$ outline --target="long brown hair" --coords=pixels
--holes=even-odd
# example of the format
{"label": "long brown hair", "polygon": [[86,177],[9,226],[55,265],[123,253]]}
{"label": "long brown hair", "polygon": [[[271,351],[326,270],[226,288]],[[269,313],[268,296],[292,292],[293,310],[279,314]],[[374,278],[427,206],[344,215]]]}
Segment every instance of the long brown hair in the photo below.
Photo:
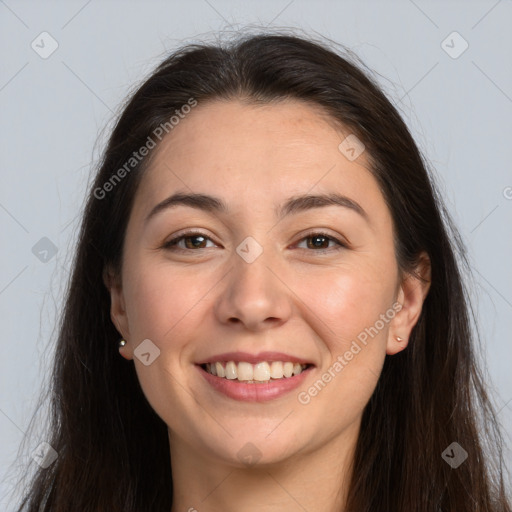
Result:
{"label": "long brown hair", "polygon": [[[354,58],[324,43],[286,33],[241,36],[226,44],[190,44],[169,55],[128,100],[114,127],[94,181],[89,190],[59,326],[51,385],[51,413],[46,440],[59,455],[47,469],[37,468],[26,489],[18,512],[148,512],[169,512],[172,504],[172,481],[167,426],[148,404],[139,384],[133,364],[128,364],[118,353],[119,334],[110,319],[110,297],[102,279],[106,266],[120,270],[126,227],[136,191],[149,160],[145,158],[133,165],[118,181],[112,179],[155,130],[192,98],[200,104],[210,100],[243,98],[247,102],[267,103],[292,97],[323,108],[331,118],[351,130],[365,145],[371,160],[371,170],[383,193],[394,222],[396,258],[402,272],[412,271],[422,250],[428,253],[432,266],[431,287],[406,351],[387,357],[378,384],[364,411],[346,510],[354,512],[382,511],[405,512],[511,512],[505,495],[500,431],[475,358],[473,318],[464,279],[469,271],[463,246],[425,162],[400,115],[369,74]],[[454,441],[468,453],[467,459],[454,470],[441,455]],[[103,194],[108,181],[113,185]]]}

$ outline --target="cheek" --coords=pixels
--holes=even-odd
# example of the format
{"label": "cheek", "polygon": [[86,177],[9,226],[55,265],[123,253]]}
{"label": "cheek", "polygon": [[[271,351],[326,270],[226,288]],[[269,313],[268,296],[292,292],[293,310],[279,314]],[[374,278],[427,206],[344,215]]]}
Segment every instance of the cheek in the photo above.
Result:
{"label": "cheek", "polygon": [[319,406],[319,415],[322,408],[326,407],[339,418],[354,417],[361,412],[374,390],[386,355],[386,345],[389,325],[395,313],[392,307],[397,274],[393,258],[389,258],[387,263],[382,259],[375,264],[375,259],[365,261],[358,259],[357,263],[343,265],[328,272],[318,272],[297,282],[297,295],[301,297],[307,306],[304,311],[310,310],[309,323],[315,327],[320,347],[325,353],[318,379],[313,388],[303,390],[302,403],[314,402],[312,409]]}
{"label": "cheek", "polygon": [[381,316],[390,310],[394,296],[395,278],[392,265],[385,272],[378,266],[353,264],[326,271],[311,273],[297,281],[293,289],[311,312],[311,318],[317,325],[333,357],[346,350],[348,345],[362,333],[366,332],[377,323],[379,334],[372,337],[384,339],[389,321],[382,323]]}
{"label": "cheek", "polygon": [[172,339],[174,344],[178,343],[182,336],[176,336],[176,332],[182,330],[185,324],[184,320],[193,315],[195,310],[208,290],[208,282],[203,279],[198,279],[197,275],[190,272],[182,273],[171,268],[169,264],[154,263],[139,267],[131,273],[136,276],[131,282],[126,291],[127,303],[127,314],[130,324],[130,331],[136,339],[150,338],[158,345],[164,344],[165,340]]}
{"label": "cheek", "polygon": [[[167,263],[149,261],[136,267],[126,264],[126,275],[137,276],[132,278],[125,292],[127,300],[127,315],[129,319],[130,331],[135,347],[145,339],[149,339],[160,351],[157,358],[147,367],[134,355],[134,363],[139,382],[147,399],[154,409],[167,424],[175,422],[172,411],[188,406],[190,396],[183,387],[188,367],[184,364],[190,356],[190,341],[198,336],[197,331],[200,324],[201,303],[211,284],[191,272],[179,273]],[[191,418],[194,412],[192,406],[190,413]]]}
{"label": "cheek", "polygon": [[312,313],[309,322],[315,325],[315,332],[320,339],[319,344],[325,355],[315,379],[308,386],[298,391],[297,400],[309,419],[308,428],[313,432],[320,429],[327,437],[341,431],[359,418],[375,389],[386,355],[386,344],[389,323],[393,317],[392,303],[393,299],[392,273],[388,272],[389,279],[379,279],[372,273],[365,272],[361,273],[352,268],[351,272],[337,272],[323,278],[319,276],[312,282],[303,281],[298,295],[308,298],[305,302]]}

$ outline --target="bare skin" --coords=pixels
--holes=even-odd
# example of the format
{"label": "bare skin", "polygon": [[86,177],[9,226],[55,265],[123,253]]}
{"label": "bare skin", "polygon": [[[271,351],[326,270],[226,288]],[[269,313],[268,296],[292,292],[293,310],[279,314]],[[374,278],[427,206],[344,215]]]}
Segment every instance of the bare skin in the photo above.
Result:
{"label": "bare skin", "polygon": [[[407,274],[401,279],[394,252],[392,219],[364,153],[352,162],[337,147],[351,131],[341,130],[311,106],[296,101],[264,106],[250,106],[238,101],[214,102],[198,105],[155,149],[155,157],[141,182],[127,228],[121,280],[106,279],[112,298],[111,318],[128,344],[119,350],[124,358],[132,359],[145,396],[169,429],[174,499],[172,511],[261,511],[340,510],[344,502],[362,413],[375,388],[385,357],[405,349],[411,332],[420,315],[429,285]],[[245,402],[229,398],[212,388],[199,374],[195,363],[224,352],[243,351],[255,354],[266,350],[283,352],[311,361],[315,366],[299,389],[267,402]],[[368,219],[351,208],[334,205],[312,208],[278,219],[275,209],[293,196],[338,193],[360,204]],[[229,213],[203,211],[183,204],[163,210],[144,222],[152,207],[177,192],[213,195],[227,203]],[[338,372],[332,368],[367,328],[378,325],[378,330]],[[148,338],[161,353],[148,367],[133,353],[139,344]],[[246,238],[251,236],[264,251],[250,264],[235,251]],[[165,249],[165,243],[189,229],[200,233]],[[239,456],[244,446],[255,446],[253,463],[248,464]],[[331,380],[316,393],[307,391],[330,370]],[[417,270],[429,280],[428,258],[424,254]],[[319,231],[332,238],[318,238]]]}

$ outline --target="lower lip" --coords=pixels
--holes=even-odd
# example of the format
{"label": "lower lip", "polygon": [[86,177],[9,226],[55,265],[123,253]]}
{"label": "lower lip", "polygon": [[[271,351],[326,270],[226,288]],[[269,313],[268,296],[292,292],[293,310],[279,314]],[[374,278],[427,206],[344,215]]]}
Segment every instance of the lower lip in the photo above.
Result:
{"label": "lower lip", "polygon": [[252,383],[252,384],[240,382],[236,379],[232,380],[215,376],[207,372],[201,366],[197,365],[196,366],[203,377],[212,387],[230,398],[237,400],[251,402],[263,402],[278,398],[290,392],[300,386],[314,367],[309,367],[298,375],[287,378],[278,379],[263,383]]}

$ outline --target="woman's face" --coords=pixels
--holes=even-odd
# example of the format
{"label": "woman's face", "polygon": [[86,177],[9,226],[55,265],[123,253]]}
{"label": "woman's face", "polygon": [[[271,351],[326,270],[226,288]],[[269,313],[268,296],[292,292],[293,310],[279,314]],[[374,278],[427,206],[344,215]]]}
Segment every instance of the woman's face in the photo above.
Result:
{"label": "woman's face", "polygon": [[[204,458],[236,465],[274,463],[355,438],[363,410],[374,390],[386,355],[403,349],[420,312],[423,293],[420,286],[400,282],[393,244],[392,218],[377,183],[369,171],[365,152],[355,158],[360,147],[339,145],[351,132],[337,129],[308,104],[290,101],[264,106],[249,106],[237,101],[200,104],[164,138],[140,184],[126,231],[121,286],[112,288],[112,318],[128,343],[120,352],[133,362],[145,396],[169,428],[171,447],[186,446]],[[177,202],[152,210],[177,193],[209,195],[216,200]],[[208,375],[201,363],[219,361],[230,378]],[[299,362],[311,365],[301,375],[278,377],[291,369],[289,363]],[[196,233],[173,244],[168,242],[188,231]],[[327,201],[324,197],[338,195],[338,201]],[[323,196],[318,199],[297,199],[304,196]],[[277,378],[265,382],[270,372]]]}

